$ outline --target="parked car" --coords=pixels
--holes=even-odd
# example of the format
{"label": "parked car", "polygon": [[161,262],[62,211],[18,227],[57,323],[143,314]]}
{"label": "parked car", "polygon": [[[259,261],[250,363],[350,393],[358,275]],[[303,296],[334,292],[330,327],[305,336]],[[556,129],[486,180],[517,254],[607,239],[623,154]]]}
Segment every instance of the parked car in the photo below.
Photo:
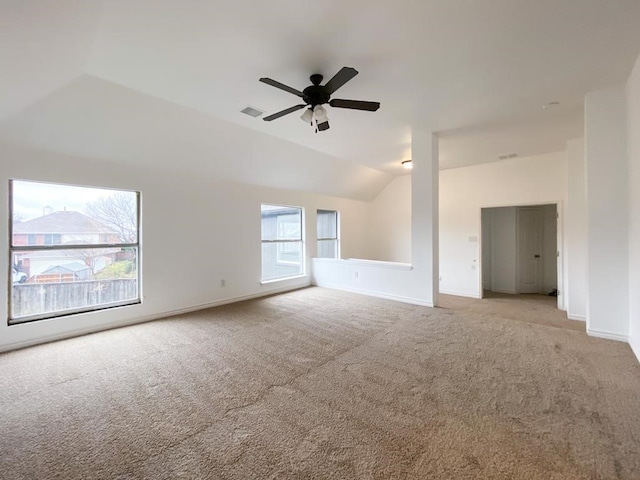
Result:
{"label": "parked car", "polygon": [[17,283],[24,283],[27,279],[27,274],[24,273],[19,271],[14,268],[12,268],[12,281],[14,284]]}

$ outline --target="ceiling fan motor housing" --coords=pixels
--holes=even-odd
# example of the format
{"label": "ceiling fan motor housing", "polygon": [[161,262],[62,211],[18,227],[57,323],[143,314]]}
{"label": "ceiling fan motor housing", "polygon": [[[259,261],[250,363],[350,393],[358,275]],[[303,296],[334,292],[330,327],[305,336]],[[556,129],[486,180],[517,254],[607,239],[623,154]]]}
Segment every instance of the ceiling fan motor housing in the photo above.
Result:
{"label": "ceiling fan motor housing", "polygon": [[[330,94],[325,86],[322,86],[318,84],[315,84],[308,87],[303,90],[303,99],[306,103],[312,107],[323,104],[328,103],[330,99]],[[312,75],[310,80],[322,81],[322,75]]]}

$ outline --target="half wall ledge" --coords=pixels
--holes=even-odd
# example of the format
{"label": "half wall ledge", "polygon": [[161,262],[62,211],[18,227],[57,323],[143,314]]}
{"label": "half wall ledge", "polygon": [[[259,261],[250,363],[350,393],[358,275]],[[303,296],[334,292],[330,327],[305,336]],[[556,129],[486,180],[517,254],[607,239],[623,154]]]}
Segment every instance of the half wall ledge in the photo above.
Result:
{"label": "half wall ledge", "polygon": [[413,270],[413,264],[405,263],[384,261],[353,258],[344,259],[322,258],[314,257],[312,262],[327,263],[342,263],[354,266],[363,266],[383,268],[399,270]]}
{"label": "half wall ledge", "polygon": [[325,287],[404,302],[433,308],[434,303],[427,285],[428,272],[418,271],[413,264],[361,259],[336,259],[312,258],[312,284],[321,287]]}

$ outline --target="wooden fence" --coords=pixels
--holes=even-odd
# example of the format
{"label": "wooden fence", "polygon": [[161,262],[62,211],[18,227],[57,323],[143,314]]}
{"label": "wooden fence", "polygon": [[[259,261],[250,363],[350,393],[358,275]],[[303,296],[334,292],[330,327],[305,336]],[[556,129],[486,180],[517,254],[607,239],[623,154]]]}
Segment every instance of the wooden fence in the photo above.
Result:
{"label": "wooden fence", "polygon": [[87,308],[138,299],[138,290],[137,279],[113,279],[111,280],[102,280],[80,281],[56,283],[30,284],[26,283],[20,284],[13,284],[12,288],[11,303],[12,318],[17,319],[28,316],[37,315],[53,312],[62,312],[69,310],[83,309]]}

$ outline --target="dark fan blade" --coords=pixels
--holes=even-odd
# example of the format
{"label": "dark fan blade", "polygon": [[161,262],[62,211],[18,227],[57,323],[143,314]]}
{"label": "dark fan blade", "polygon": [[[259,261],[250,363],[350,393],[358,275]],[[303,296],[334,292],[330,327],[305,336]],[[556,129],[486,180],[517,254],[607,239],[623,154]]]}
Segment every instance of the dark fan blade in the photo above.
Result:
{"label": "dark fan blade", "polygon": [[333,107],[352,109],[370,111],[377,111],[380,106],[380,102],[359,101],[355,100],[333,99],[328,103]]}
{"label": "dark fan blade", "polygon": [[271,121],[291,113],[306,107],[308,105],[302,104],[300,104],[281,111],[271,115],[263,118],[264,121]]}
{"label": "dark fan blade", "polygon": [[267,84],[288,92],[298,96],[302,98],[304,95],[303,93],[293,88],[281,83],[269,78],[264,77],[259,79],[260,82]]}
{"label": "dark fan blade", "polygon": [[336,91],[342,86],[358,74],[358,71],[351,67],[344,67],[332,78],[326,83],[325,88],[330,95]]}

